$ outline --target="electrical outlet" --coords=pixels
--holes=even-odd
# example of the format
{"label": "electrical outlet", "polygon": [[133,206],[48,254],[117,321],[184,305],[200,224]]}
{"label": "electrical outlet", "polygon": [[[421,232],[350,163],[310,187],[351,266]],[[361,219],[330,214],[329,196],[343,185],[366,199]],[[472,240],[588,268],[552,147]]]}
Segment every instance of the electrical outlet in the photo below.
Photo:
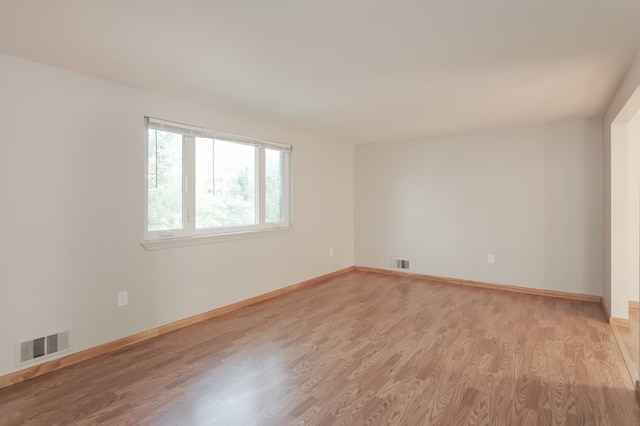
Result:
{"label": "electrical outlet", "polygon": [[334,256],[334,250],[333,248],[329,248],[329,256],[332,257]]}
{"label": "electrical outlet", "polygon": [[118,307],[122,307],[128,305],[128,292],[126,291],[122,291],[117,293],[117,301],[118,299],[117,305]]}
{"label": "electrical outlet", "polygon": [[490,264],[494,264],[495,259],[494,256],[495,255],[489,254],[488,257],[488,263]]}

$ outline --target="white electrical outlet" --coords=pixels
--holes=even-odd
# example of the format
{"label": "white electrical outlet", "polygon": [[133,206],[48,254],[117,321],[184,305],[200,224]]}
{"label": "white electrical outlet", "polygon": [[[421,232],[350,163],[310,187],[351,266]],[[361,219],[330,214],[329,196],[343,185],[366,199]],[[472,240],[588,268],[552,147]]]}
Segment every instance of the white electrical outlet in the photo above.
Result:
{"label": "white electrical outlet", "polygon": [[495,255],[489,254],[488,257],[488,263],[490,264],[494,264],[495,259],[494,256]]}
{"label": "white electrical outlet", "polygon": [[117,296],[118,300],[117,306],[120,307],[122,307],[128,305],[128,292],[126,291],[120,291],[122,292],[118,292]]}
{"label": "white electrical outlet", "polygon": [[333,248],[329,248],[329,256],[332,257],[334,256],[334,250]]}

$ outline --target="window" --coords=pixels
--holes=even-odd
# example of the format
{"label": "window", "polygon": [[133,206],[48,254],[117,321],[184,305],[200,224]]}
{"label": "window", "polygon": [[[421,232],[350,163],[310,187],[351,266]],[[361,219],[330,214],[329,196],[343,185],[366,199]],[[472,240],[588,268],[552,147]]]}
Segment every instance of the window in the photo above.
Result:
{"label": "window", "polygon": [[161,240],[188,240],[194,237],[235,234],[286,228],[290,226],[290,166],[291,146],[228,134],[175,123],[147,118],[146,224],[145,243]]}

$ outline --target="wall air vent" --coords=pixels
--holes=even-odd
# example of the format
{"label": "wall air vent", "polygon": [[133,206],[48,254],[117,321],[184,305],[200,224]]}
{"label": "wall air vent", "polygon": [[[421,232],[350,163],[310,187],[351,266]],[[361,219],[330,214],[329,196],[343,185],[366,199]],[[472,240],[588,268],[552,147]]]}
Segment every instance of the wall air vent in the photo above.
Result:
{"label": "wall air vent", "polygon": [[68,350],[70,348],[69,341],[69,331],[65,330],[57,333],[44,336],[33,339],[19,341],[17,347],[17,363],[18,365],[42,358],[45,358],[51,355]]}
{"label": "wall air vent", "polygon": [[409,270],[410,268],[410,261],[405,259],[392,259],[392,268],[396,269]]}

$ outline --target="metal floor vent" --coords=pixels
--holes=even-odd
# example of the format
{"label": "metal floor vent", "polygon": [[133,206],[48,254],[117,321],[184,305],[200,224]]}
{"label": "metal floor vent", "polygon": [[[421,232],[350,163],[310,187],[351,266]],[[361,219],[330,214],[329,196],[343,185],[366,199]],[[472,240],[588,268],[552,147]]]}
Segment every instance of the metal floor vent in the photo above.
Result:
{"label": "metal floor vent", "polygon": [[18,365],[33,360],[67,350],[69,349],[69,331],[66,330],[61,332],[25,341],[20,341],[18,344]]}
{"label": "metal floor vent", "polygon": [[410,261],[405,259],[392,259],[392,267],[396,269],[410,270]]}

